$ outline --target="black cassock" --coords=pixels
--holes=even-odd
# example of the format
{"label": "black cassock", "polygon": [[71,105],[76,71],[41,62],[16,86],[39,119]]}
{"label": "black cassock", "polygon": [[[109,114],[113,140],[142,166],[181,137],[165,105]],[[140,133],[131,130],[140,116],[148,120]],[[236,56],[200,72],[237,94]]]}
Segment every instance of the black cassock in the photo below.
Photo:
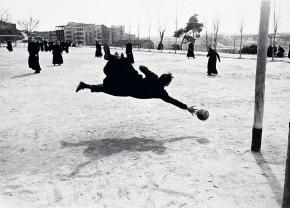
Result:
{"label": "black cassock", "polygon": [[53,63],[54,65],[57,64],[59,65],[63,63],[62,53],[62,49],[60,45],[56,44],[57,45],[54,45],[52,49],[53,57]]}
{"label": "black cassock", "polygon": [[35,42],[28,42],[28,49],[29,55],[28,62],[29,68],[33,69],[34,70],[39,72],[41,69],[39,63],[39,58],[38,54],[40,49],[39,44]]}
{"label": "black cassock", "polygon": [[101,45],[97,42],[96,41],[96,46],[95,57],[102,57],[102,52]]}
{"label": "black cassock", "polygon": [[218,53],[214,50],[210,48],[208,52],[207,57],[209,57],[208,62],[208,66],[207,64],[208,70],[207,72],[209,75],[214,74],[218,74],[216,67],[216,63],[217,59],[217,57],[220,62],[220,58]]}
{"label": "black cassock", "polygon": [[194,59],[195,55],[194,54],[193,43],[189,43],[188,48],[187,55],[188,59],[189,57],[193,57]]}
{"label": "black cassock", "polygon": [[289,45],[288,57],[290,60],[290,45]]}
{"label": "black cassock", "polygon": [[13,50],[12,46],[11,41],[7,41],[7,46],[6,47],[9,52],[12,52]]}
{"label": "black cassock", "polygon": [[125,50],[127,57],[127,58],[130,63],[134,63],[134,59],[132,49],[132,44],[131,43],[127,43],[126,46],[126,52]]}

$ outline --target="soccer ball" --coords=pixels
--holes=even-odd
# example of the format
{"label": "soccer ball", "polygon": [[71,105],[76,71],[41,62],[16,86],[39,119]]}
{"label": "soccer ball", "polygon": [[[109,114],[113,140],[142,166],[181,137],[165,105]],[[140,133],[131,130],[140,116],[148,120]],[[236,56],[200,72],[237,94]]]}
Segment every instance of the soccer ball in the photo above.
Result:
{"label": "soccer ball", "polygon": [[209,116],[209,112],[208,111],[203,109],[199,109],[196,114],[199,119],[205,121],[203,120],[207,120]]}

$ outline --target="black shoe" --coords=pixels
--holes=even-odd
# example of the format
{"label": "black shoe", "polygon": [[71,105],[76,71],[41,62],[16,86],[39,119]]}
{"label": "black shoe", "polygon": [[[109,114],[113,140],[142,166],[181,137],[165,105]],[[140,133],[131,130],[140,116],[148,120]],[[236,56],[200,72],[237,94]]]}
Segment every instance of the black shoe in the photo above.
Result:
{"label": "black shoe", "polygon": [[76,89],[76,92],[80,91],[78,90],[83,90],[85,88],[86,84],[84,82],[80,82]]}
{"label": "black shoe", "polygon": [[40,70],[37,70],[33,73],[36,74],[40,73]]}

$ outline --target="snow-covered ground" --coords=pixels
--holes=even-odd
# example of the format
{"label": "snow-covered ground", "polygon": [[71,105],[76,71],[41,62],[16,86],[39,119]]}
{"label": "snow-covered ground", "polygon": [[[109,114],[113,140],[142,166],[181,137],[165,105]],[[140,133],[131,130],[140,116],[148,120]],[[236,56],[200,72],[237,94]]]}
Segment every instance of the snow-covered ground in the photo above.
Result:
{"label": "snow-covered ground", "polygon": [[90,83],[101,83],[104,76],[102,69],[106,61],[94,57],[94,48],[71,48],[69,54],[64,54],[64,65],[52,67],[52,53],[40,53],[40,63],[43,69],[40,74],[34,75],[27,65],[28,54],[26,48],[15,48],[13,53],[9,53],[5,48],[0,48],[0,153],[0,207],[82,207],[135,208],[139,207],[196,208],[272,208],[281,206],[288,133],[288,123],[290,119],[290,65],[287,60],[267,63],[265,106],[262,151],[255,154],[250,151],[253,120],[255,72],[256,62],[252,56],[244,56],[246,59],[222,58],[218,68],[220,75],[216,77],[206,77],[207,58],[201,54],[195,59],[187,59],[184,55],[135,51],[135,69],[140,65],[145,65],[157,73],[172,72],[175,79],[167,89],[170,95],[188,104],[209,110],[211,116],[204,123],[186,112],[160,100],[140,100],[131,98],[115,97],[100,93],[91,93],[87,90],[75,93],[75,89],[80,80]]}

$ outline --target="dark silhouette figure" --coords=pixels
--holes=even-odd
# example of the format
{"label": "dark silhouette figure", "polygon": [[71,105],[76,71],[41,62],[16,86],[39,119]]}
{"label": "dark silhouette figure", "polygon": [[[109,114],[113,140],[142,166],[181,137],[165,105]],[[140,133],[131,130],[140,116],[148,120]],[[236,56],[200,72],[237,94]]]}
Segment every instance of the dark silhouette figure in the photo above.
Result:
{"label": "dark silhouette figure", "polygon": [[7,41],[7,46],[6,47],[9,52],[12,52],[13,50],[12,44],[10,40]]}
{"label": "dark silhouette figure", "polygon": [[38,43],[33,40],[30,39],[28,42],[28,49],[29,55],[28,62],[29,68],[35,70],[34,74],[40,73],[41,69],[39,63],[39,52],[40,48]]}
{"label": "dark silhouette figure", "polygon": [[110,51],[110,50],[109,46],[106,42],[103,47],[105,55],[104,54],[104,59],[107,60],[109,60],[110,56],[111,56]]}
{"label": "dark silhouette figure", "polygon": [[46,52],[50,49],[48,47],[48,43],[45,39],[43,42],[44,47],[44,51]]}
{"label": "dark silhouette figure", "polygon": [[127,58],[130,63],[134,63],[134,59],[132,49],[132,44],[131,43],[127,43],[126,46],[126,51],[125,51]]}
{"label": "dark silhouette figure", "polygon": [[[269,45],[267,51],[267,57],[272,57],[273,53],[273,46],[271,45]],[[274,57],[277,51],[277,47],[275,45],[274,48]]]}
{"label": "dark silhouette figure", "polygon": [[288,57],[290,60],[290,43],[289,45]]}
{"label": "dark silhouette figure", "polygon": [[39,44],[41,52],[42,51],[43,53],[44,49],[44,44],[42,40]]}
{"label": "dark silhouette figure", "polygon": [[96,46],[95,57],[102,57],[102,51],[101,46],[97,40],[96,42]]}
{"label": "dark silhouette figure", "polygon": [[196,114],[197,110],[193,107],[189,107],[185,104],[169,96],[167,92],[164,88],[169,85],[173,77],[170,73],[166,74],[162,74],[160,77],[154,73],[144,66],[139,67],[140,71],[146,76],[144,77],[136,71],[132,65],[130,60],[126,58],[122,54],[120,59],[117,54],[114,56],[109,53],[106,46],[105,55],[108,54],[108,60],[109,60],[104,68],[104,72],[106,75],[105,79],[103,80],[103,84],[94,85],[90,85],[83,82],[80,82],[76,90],[76,92],[83,89],[89,89],[93,92],[101,92],[115,96],[130,96],[135,98],[144,99],[148,99],[157,98],[174,105],[182,109],[188,110],[191,114]]}
{"label": "dark silhouette figure", "polygon": [[272,57],[273,49],[272,45],[269,45],[267,49],[267,57]]}
{"label": "dark silhouette figure", "polygon": [[211,74],[217,75],[218,73],[216,68],[216,64],[217,60],[218,59],[220,63],[220,57],[218,53],[213,49],[210,47],[209,46],[207,57],[209,57],[208,62],[208,66],[207,64],[208,69],[207,73],[209,74],[207,75],[213,75]]}
{"label": "dark silhouette figure", "polygon": [[66,53],[70,53],[69,52],[70,43],[69,42],[65,42],[64,46],[65,48],[64,49]]}
{"label": "dark silhouette figure", "polygon": [[285,55],[285,51],[283,47],[279,45],[278,48],[277,57],[284,57]]}
{"label": "dark silhouette figure", "polygon": [[64,41],[60,41],[60,46],[62,50],[62,52],[65,50],[66,46],[65,47],[65,42]]}
{"label": "dark silhouette figure", "polygon": [[52,51],[54,43],[51,41],[49,41],[48,44],[48,51]]}
{"label": "dark silhouette figure", "polygon": [[161,53],[164,48],[164,45],[161,43],[159,43],[157,49],[160,50],[161,50]]}
{"label": "dark silhouette figure", "polygon": [[189,58],[190,57],[195,58],[194,51],[194,47],[192,42],[190,42],[188,46],[187,57]]}
{"label": "dark silhouette figure", "polygon": [[54,46],[53,44],[52,50],[53,56],[53,65],[59,64],[57,65],[59,65],[63,64],[62,49],[62,48],[58,43],[57,41]]}

